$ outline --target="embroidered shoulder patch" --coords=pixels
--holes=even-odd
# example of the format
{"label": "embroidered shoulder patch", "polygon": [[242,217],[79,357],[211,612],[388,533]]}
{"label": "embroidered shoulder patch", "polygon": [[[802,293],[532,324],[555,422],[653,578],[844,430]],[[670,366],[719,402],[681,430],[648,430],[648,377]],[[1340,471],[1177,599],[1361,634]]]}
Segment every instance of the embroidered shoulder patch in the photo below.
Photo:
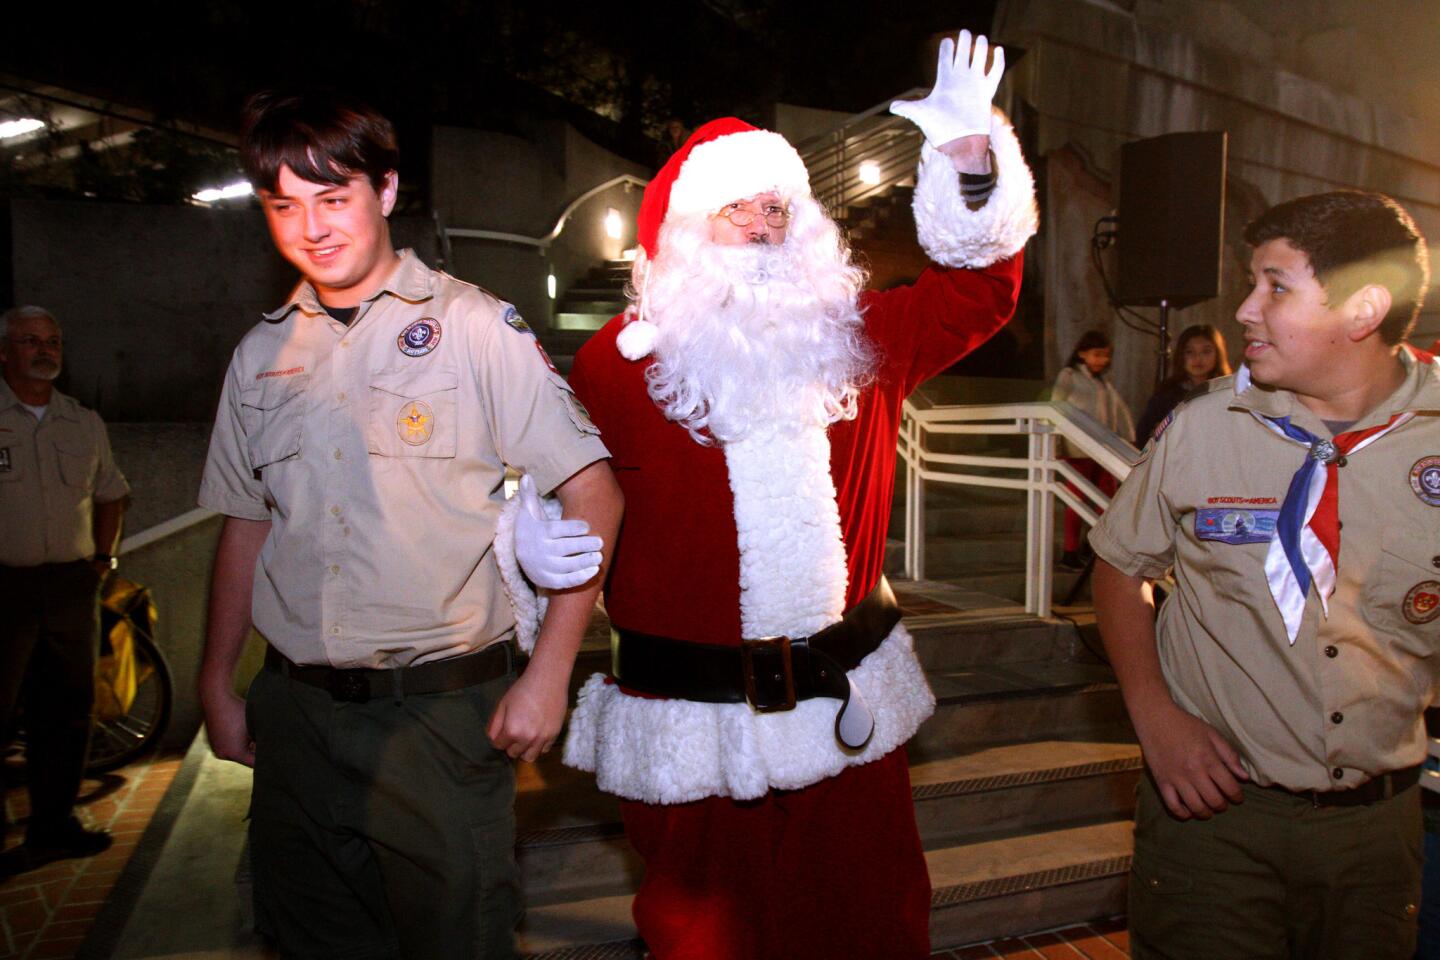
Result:
{"label": "embroidered shoulder patch", "polygon": [[1197,539],[1221,542],[1234,545],[1257,543],[1267,543],[1274,538],[1279,510],[1262,510],[1227,508],[1201,508],[1195,512],[1195,534]]}
{"label": "embroidered shoulder patch", "polygon": [[1415,462],[1409,472],[1409,483],[1416,496],[1428,505],[1440,507],[1440,456],[1427,456]]}
{"label": "embroidered shoulder patch", "polygon": [[504,318],[504,322],[515,331],[534,336],[533,330],[513,306],[507,305]]}

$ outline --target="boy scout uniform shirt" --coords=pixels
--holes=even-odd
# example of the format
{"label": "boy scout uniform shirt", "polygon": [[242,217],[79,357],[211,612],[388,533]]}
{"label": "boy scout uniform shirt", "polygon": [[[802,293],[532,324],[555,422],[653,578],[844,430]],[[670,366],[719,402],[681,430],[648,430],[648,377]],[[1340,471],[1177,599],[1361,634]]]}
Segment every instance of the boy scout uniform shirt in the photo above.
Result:
{"label": "boy scout uniform shirt", "polygon": [[0,566],[24,566],[71,562],[94,555],[93,505],[120,500],[129,493],[129,486],[114,461],[106,429],[98,414],[58,391],[53,391],[42,421],[22,405],[8,384],[0,379]]}
{"label": "boy scout uniform shirt", "polygon": [[348,328],[325,312],[308,282],[241,340],[227,372],[199,497],[201,505],[234,517],[273,522],[256,564],[252,608],[255,629],[292,662],[348,668],[400,667],[462,655],[509,637],[514,623],[492,547],[507,463],[531,473],[540,492],[549,491],[589,464],[609,456],[594,427],[515,309],[470,285],[430,269],[408,250],[380,290],[365,300]]}
{"label": "boy scout uniform shirt", "polygon": [[1300,790],[1342,791],[1380,774],[1422,763],[1427,753],[1422,711],[1431,703],[1440,651],[1440,372],[1401,350],[1407,378],[1389,399],[1349,429],[1386,424],[1393,412],[1412,411],[1415,417],[1349,457],[1338,471],[1340,534],[1336,588],[1326,617],[1312,586],[1295,644],[1291,645],[1263,569],[1281,503],[1308,450],[1273,433],[1251,415],[1284,416],[1323,439],[1331,432],[1290,393],[1253,386],[1236,396],[1230,377],[1180,407],[1145,452],[1089,537],[1096,554],[1128,575],[1159,579],[1173,565],[1176,588],[1162,607],[1156,626],[1161,667],[1176,704],[1215,727],[1238,751],[1254,782]]}

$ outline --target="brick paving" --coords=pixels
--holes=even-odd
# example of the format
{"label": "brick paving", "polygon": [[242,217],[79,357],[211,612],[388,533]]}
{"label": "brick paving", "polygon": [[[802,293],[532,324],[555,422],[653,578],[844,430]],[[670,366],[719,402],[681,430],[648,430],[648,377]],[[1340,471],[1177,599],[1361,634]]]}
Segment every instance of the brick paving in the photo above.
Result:
{"label": "brick paving", "polygon": [[932,960],[1039,960],[1123,960],[1130,957],[1128,937],[1123,917],[1111,920],[1071,926],[1051,931],[1004,939],[933,953]]}
{"label": "brick paving", "polygon": [[[56,861],[36,870],[0,879],[0,958],[23,960],[73,957],[78,951],[182,762],[179,754],[155,754],[132,765],[95,778],[87,778],[82,786],[80,808],[95,826],[110,829],[115,840],[110,849],[92,859]],[[22,785],[5,792],[4,801],[11,828],[4,843],[7,860],[23,838],[23,825],[28,813],[28,798]]]}

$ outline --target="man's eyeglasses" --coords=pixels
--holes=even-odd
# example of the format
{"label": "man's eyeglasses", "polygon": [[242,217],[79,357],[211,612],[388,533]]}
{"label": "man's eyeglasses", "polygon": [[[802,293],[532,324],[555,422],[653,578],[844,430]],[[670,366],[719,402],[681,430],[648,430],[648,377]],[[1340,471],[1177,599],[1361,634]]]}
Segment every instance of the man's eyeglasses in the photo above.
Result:
{"label": "man's eyeglasses", "polygon": [[20,346],[30,349],[37,349],[43,346],[52,350],[58,350],[62,348],[62,338],[54,337],[42,339],[34,336],[26,336],[24,337],[7,337],[10,341]]}
{"label": "man's eyeglasses", "polygon": [[764,222],[771,228],[778,229],[786,226],[791,215],[785,207],[779,204],[765,204],[762,209],[743,202],[736,202],[725,205],[716,215],[724,217],[737,227],[746,227],[753,223],[757,217],[763,218]]}

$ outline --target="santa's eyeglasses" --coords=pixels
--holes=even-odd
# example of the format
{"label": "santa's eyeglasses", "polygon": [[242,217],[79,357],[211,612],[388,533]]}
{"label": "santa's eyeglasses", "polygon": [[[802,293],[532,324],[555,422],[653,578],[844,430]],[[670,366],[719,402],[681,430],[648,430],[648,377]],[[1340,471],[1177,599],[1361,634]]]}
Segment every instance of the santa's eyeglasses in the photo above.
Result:
{"label": "santa's eyeglasses", "polygon": [[768,227],[776,229],[786,227],[791,214],[784,206],[776,203],[766,204],[759,208],[747,203],[738,201],[726,205],[715,215],[724,217],[737,227],[745,227],[750,225],[758,218],[762,218]]}

